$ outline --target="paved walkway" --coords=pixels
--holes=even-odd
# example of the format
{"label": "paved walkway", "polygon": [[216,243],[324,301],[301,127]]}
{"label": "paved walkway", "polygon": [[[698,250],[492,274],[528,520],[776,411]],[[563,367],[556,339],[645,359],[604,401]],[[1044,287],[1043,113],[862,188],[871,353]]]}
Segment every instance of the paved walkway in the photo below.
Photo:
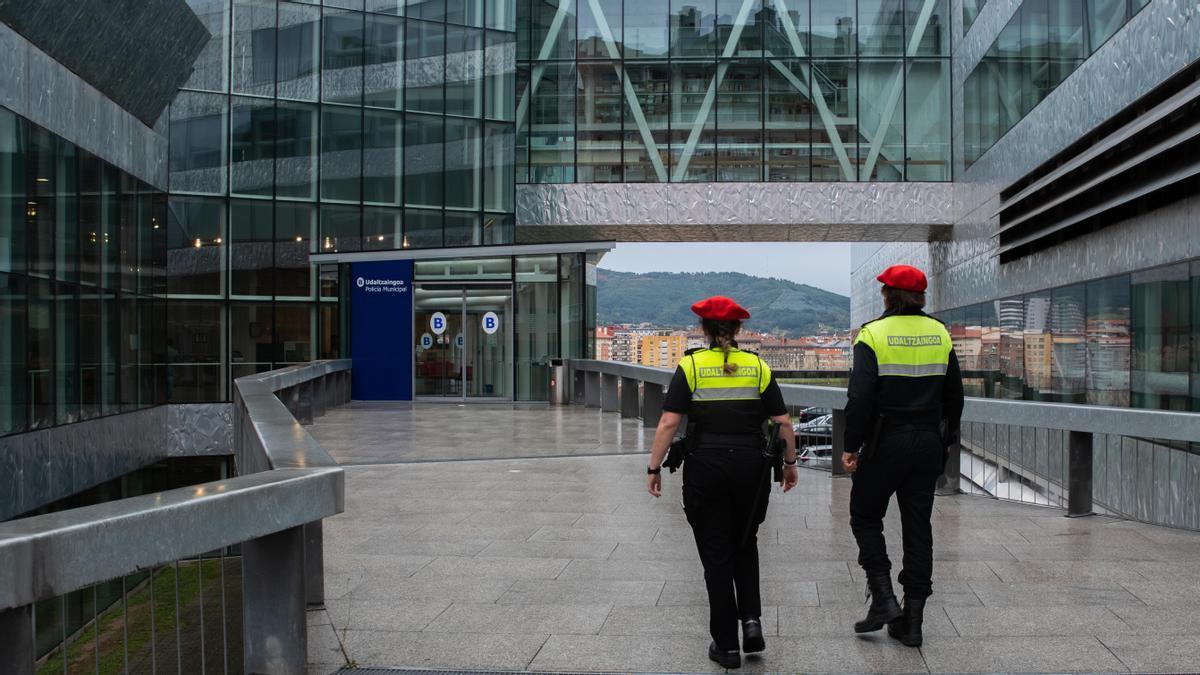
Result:
{"label": "paved walkway", "polygon": [[[346,513],[325,522],[327,611],[309,612],[312,673],[330,673],[343,666],[494,670],[707,672],[719,669],[707,659],[707,610],[701,570],[680,504],[678,475],[665,478],[667,495],[656,501],[643,492],[645,453],[651,438],[638,421],[578,408],[457,407],[452,405],[376,406],[353,404],[319,419],[312,432],[347,469]],[[744,661],[743,671],[965,672],[970,671],[1200,671],[1200,638],[1194,622],[1200,594],[1200,534],[1102,518],[1066,519],[1061,511],[969,497],[938,498],[935,516],[935,590],[925,620],[926,644],[920,651],[902,647],[881,633],[856,638],[850,626],[863,612],[863,581],[845,514],[850,481],[803,470],[798,488],[789,495],[773,494],[769,516],[760,533],[767,653]],[[892,544],[899,543],[895,518],[888,525]]]}

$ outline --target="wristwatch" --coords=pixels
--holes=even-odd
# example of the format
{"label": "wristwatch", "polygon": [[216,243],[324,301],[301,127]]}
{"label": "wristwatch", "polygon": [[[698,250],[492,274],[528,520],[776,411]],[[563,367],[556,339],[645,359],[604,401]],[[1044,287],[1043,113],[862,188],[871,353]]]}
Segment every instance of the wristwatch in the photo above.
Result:
{"label": "wristwatch", "polygon": [[647,467],[647,475],[657,475],[661,474],[661,467],[656,469],[654,468]]}

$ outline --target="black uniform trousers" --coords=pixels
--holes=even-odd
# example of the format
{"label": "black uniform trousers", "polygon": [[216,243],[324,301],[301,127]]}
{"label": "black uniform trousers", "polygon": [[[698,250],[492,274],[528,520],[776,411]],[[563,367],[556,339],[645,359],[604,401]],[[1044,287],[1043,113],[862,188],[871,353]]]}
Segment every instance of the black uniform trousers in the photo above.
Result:
{"label": "black uniform trousers", "polygon": [[757,529],[765,517],[769,496],[769,465],[758,449],[702,446],[689,454],[683,468],[683,502],[688,521],[692,528],[703,567],[710,608],[710,632],[719,649],[732,650],[739,648],[738,619],[760,618],[761,614]]}
{"label": "black uniform trousers", "polygon": [[858,562],[868,576],[875,574],[890,574],[891,566],[885,543],[883,523],[891,496],[895,493],[900,511],[903,537],[903,567],[899,580],[906,594],[927,598],[932,592],[932,529],[931,520],[936,482],[944,467],[944,449],[938,429],[930,424],[884,427],[874,452],[854,474],[850,500],[850,524],[859,548]]}

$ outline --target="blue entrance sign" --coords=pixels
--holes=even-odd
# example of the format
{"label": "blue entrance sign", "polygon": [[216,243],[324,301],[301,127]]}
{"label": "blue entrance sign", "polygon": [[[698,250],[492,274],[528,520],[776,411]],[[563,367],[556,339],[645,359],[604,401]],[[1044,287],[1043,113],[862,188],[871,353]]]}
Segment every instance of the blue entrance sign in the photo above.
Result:
{"label": "blue entrance sign", "polygon": [[352,397],[357,400],[412,400],[412,369],[414,345],[412,319],[413,313],[413,261],[381,261],[351,264],[351,345],[353,361]]}

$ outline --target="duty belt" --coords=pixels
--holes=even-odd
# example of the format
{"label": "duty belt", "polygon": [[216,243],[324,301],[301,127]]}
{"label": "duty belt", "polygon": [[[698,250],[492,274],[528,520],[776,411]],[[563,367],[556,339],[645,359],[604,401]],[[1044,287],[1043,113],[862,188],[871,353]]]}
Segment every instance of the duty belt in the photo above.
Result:
{"label": "duty belt", "polygon": [[720,447],[753,450],[761,450],[765,442],[763,436],[756,434],[735,434],[699,432],[697,447],[704,448]]}

